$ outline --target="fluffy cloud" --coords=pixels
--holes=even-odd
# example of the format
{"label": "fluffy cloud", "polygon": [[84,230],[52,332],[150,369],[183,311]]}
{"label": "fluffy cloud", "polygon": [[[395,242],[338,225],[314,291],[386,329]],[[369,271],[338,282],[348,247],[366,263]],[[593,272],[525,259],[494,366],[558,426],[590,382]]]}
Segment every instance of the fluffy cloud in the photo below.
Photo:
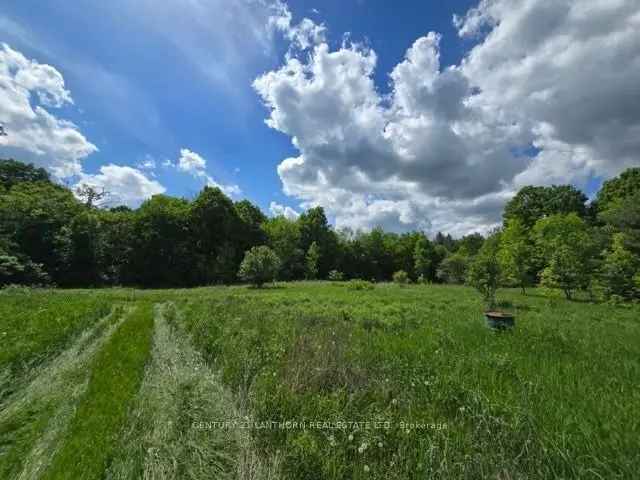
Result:
{"label": "fluffy cloud", "polygon": [[[175,165],[177,169],[190,174],[205,181],[206,185],[219,188],[227,195],[232,196],[241,194],[241,189],[236,185],[227,185],[218,183],[210,176],[206,173],[206,161],[201,155],[186,148],[180,149],[180,156]],[[170,166],[174,165],[170,162],[165,164],[165,166]]]}
{"label": "fluffy cloud", "polygon": [[322,24],[318,25],[313,21],[308,18],[303,18],[300,23],[294,25],[292,21],[292,14],[287,5],[279,0],[277,0],[269,6],[273,13],[269,16],[267,25],[270,32],[279,31],[291,42],[292,47],[303,50],[326,41],[326,27]]}
{"label": "fluffy cloud", "polygon": [[299,213],[292,208],[288,206],[281,205],[276,202],[272,201],[269,207],[270,213],[274,216],[283,216],[288,219],[293,220],[297,219],[299,217]]}
{"label": "fluffy cloud", "polygon": [[286,55],[284,66],[255,79],[254,87],[270,111],[266,124],[290,137],[300,156],[283,160],[278,169],[284,192],[300,199],[303,205],[323,205],[338,225],[366,228],[379,224],[394,229],[446,230],[457,234],[492,228],[499,220],[502,206],[520,186],[530,183],[574,183],[581,187],[593,176],[611,176],[638,162],[640,142],[640,3],[627,1],[572,2],[568,0],[485,0],[454,22],[461,36],[473,36],[478,42],[459,65],[442,68],[439,57],[440,36],[434,32],[416,40],[390,74],[391,90],[389,96],[378,93],[372,78],[377,58],[374,52],[357,44],[345,45],[333,52],[324,41],[309,42],[310,52],[305,56]]}
{"label": "fluffy cloud", "polygon": [[206,169],[206,163],[205,159],[198,154],[188,149],[181,149],[180,153],[181,155],[177,163],[177,168],[182,171],[198,175],[204,172],[205,167]]}
{"label": "fluffy cloud", "polygon": [[0,119],[9,135],[0,137],[0,156],[5,157],[13,157],[45,167],[59,178],[80,174],[82,170],[81,161],[90,154],[97,151],[97,147],[87,140],[74,123],[58,118],[50,113],[46,108],[56,108],[72,103],[72,98],[65,86],[63,77],[54,67],[31,60],[3,43],[0,47]]}
{"label": "fluffy cloud", "polygon": [[83,185],[91,186],[99,190],[103,190],[109,194],[106,200],[106,204],[111,205],[127,205],[132,207],[136,207],[144,200],[154,195],[164,193],[166,189],[156,181],[148,178],[139,170],[128,166],[121,166],[110,164],[100,167],[99,174],[81,174],[79,182],[76,186]]}

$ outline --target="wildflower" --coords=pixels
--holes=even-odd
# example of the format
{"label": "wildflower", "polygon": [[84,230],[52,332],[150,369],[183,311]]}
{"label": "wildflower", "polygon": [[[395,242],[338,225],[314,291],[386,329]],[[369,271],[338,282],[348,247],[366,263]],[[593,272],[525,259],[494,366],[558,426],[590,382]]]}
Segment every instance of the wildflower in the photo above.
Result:
{"label": "wildflower", "polygon": [[364,466],[364,471],[368,473],[370,470],[369,466],[367,465]]}
{"label": "wildflower", "polygon": [[383,447],[383,443],[381,442],[382,441],[378,442],[378,447],[381,448]]}

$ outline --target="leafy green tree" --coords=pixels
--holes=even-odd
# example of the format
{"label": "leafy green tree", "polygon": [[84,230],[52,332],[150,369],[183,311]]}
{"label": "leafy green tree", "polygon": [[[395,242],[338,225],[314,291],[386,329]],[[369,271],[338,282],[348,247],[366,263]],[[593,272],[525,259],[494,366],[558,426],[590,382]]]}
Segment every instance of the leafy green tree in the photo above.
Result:
{"label": "leafy green tree", "polygon": [[450,234],[445,235],[441,232],[438,232],[433,240],[435,245],[444,247],[447,251],[451,252],[455,250],[456,243],[454,239],[452,238]]}
{"label": "leafy green tree", "polygon": [[262,246],[252,247],[245,255],[239,269],[238,276],[242,279],[260,288],[267,282],[275,281],[280,267],[280,260],[274,251],[267,246]]}
{"label": "leafy green tree", "polygon": [[189,226],[195,248],[197,283],[206,284],[224,282],[231,282],[236,279],[237,268],[242,259],[246,245],[242,239],[243,227],[242,221],[233,203],[219,188],[205,187],[191,204],[188,216],[189,220]]}
{"label": "leafy green tree", "polygon": [[598,212],[604,212],[618,205],[621,201],[640,194],[640,167],[626,169],[622,174],[615,178],[605,181],[602,187],[598,193],[595,202]]}
{"label": "leafy green tree", "polygon": [[512,218],[506,225],[501,235],[499,258],[504,278],[507,282],[520,286],[523,294],[526,294],[526,286],[530,283],[529,262],[533,254],[533,246],[526,230],[522,222],[517,218]]}
{"label": "leafy green tree", "polygon": [[262,224],[262,228],[266,235],[268,244],[276,253],[281,260],[281,264],[279,278],[285,280],[304,279],[306,269],[305,262],[305,253],[300,246],[300,231],[298,222],[288,219],[283,216],[279,216],[267,220]]}
{"label": "leafy green tree", "polygon": [[315,242],[319,251],[318,276],[324,279],[329,271],[336,267],[335,260],[338,256],[338,240],[336,234],[330,227],[323,208],[321,207],[310,208],[307,212],[302,213],[298,219],[298,223],[300,231],[300,248],[307,253],[313,242]]}
{"label": "leafy green tree", "polygon": [[109,210],[98,210],[100,225],[101,248],[99,254],[99,269],[102,281],[109,285],[118,285],[135,283],[136,274],[133,270],[131,263],[135,253],[134,249],[138,235],[135,230],[137,213],[126,207],[117,207]]}
{"label": "leafy green tree", "polygon": [[437,278],[446,283],[461,284],[465,282],[465,280],[469,263],[469,257],[460,252],[456,252],[445,257],[440,264],[437,273]]}
{"label": "leafy green tree", "polygon": [[306,257],[306,279],[312,280],[318,278],[320,257],[320,250],[316,242],[313,242],[310,246],[307,252]]}
{"label": "leafy green tree", "polygon": [[32,164],[27,164],[10,159],[8,160],[4,160],[0,159],[0,187],[3,187],[8,190],[14,185],[18,183],[29,182],[50,182],[49,174],[42,168],[37,168]]}
{"label": "leafy green tree", "polygon": [[534,227],[534,237],[538,255],[543,259],[546,266],[541,275],[542,285],[554,288],[559,288],[564,292],[567,299],[571,299],[576,290],[586,288],[589,284],[594,268],[593,261],[595,250],[588,227],[584,221],[574,213],[566,215],[558,214],[538,220]]}
{"label": "leafy green tree", "polygon": [[613,236],[613,243],[610,250],[606,252],[603,263],[600,270],[600,278],[607,297],[617,296],[629,299],[635,296],[637,292],[635,287],[634,278],[639,273],[640,265],[640,259],[632,253],[625,247],[624,234],[618,233]]}
{"label": "leafy green tree", "polygon": [[469,256],[473,256],[477,254],[481,248],[485,240],[481,234],[477,233],[473,233],[468,235],[463,236],[462,238],[455,242],[456,247],[456,251],[460,250],[463,253]]}
{"label": "leafy green tree", "polygon": [[236,235],[237,239],[243,250],[247,250],[253,246],[267,244],[267,236],[261,225],[268,220],[258,207],[247,200],[242,200],[234,204],[235,210],[240,221]]}
{"label": "leafy green tree", "polygon": [[379,227],[366,234],[362,234],[359,238],[366,259],[363,278],[374,279],[377,281],[389,280],[393,272],[394,264],[393,253],[390,247],[392,243],[384,231]]}
{"label": "leafy green tree", "polygon": [[538,186],[525,186],[506,204],[503,215],[505,224],[515,218],[519,219],[526,229],[532,228],[538,220],[552,215],[574,213],[581,217],[585,217],[587,212],[586,205],[587,197],[580,191],[570,185],[548,187]]}
{"label": "leafy green tree", "polygon": [[598,219],[604,226],[603,230],[610,234],[618,232],[624,233],[626,246],[634,254],[640,256],[640,191],[623,198],[617,198],[607,203],[607,210],[601,210],[598,214]]}
{"label": "leafy green tree", "polygon": [[42,270],[42,266],[34,263],[25,255],[18,252],[15,244],[11,244],[6,238],[0,237],[0,285],[15,284],[46,284],[50,280],[47,274]]}
{"label": "leafy green tree", "polygon": [[163,195],[155,195],[141,205],[134,218],[133,227],[134,234],[131,255],[128,265],[131,271],[128,277],[133,283],[146,286],[186,286],[196,283],[204,283],[206,279],[194,276],[199,272],[193,243],[190,236],[190,205],[188,201]]}
{"label": "leafy green tree", "polygon": [[422,277],[423,279],[431,277],[431,270],[433,258],[433,247],[427,238],[421,235],[416,242],[413,254],[414,266],[414,271],[417,279],[418,278]]}
{"label": "leafy green tree", "polygon": [[580,254],[567,245],[561,245],[551,256],[548,266],[542,271],[541,280],[541,285],[553,288],[557,288],[563,291],[567,299],[571,300],[575,291],[579,289],[586,288],[589,281],[589,273],[582,267]]}
{"label": "leafy green tree", "polygon": [[73,267],[72,263],[73,241],[71,225],[74,218],[82,212],[84,208],[67,188],[53,184],[40,181],[16,183],[4,193],[0,190],[0,236],[15,247],[12,255],[29,263],[41,265],[43,269],[55,283],[63,286],[69,284],[69,273]]}
{"label": "leafy green tree", "polygon": [[501,274],[500,263],[498,257],[500,246],[500,234],[494,234],[487,239],[477,254],[470,263],[467,275],[467,283],[477,289],[482,296],[486,306],[490,310],[495,308],[496,304],[496,293],[499,285]]}

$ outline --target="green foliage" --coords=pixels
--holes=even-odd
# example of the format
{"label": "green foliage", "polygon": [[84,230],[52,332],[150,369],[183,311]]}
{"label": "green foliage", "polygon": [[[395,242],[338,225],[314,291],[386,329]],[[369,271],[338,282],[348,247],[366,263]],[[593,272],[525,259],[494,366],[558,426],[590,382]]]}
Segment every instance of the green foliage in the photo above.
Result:
{"label": "green foliage", "polygon": [[7,190],[19,183],[26,182],[50,182],[49,174],[42,168],[37,168],[32,164],[26,164],[11,159],[7,160],[0,159],[0,191],[2,186]]}
{"label": "green foliage", "polygon": [[569,185],[547,187],[537,186],[525,186],[505,206],[503,216],[505,223],[513,219],[519,219],[525,228],[531,228],[538,220],[553,215],[574,213],[580,217],[584,217],[587,212],[585,204],[587,200],[586,196],[574,187]]}
{"label": "green foliage", "polygon": [[477,254],[481,248],[485,240],[481,234],[477,233],[471,233],[473,234],[466,235],[456,242],[456,251],[468,256],[473,256]]}
{"label": "green foliage", "polygon": [[541,282],[543,286],[561,289],[568,299],[572,298],[574,292],[579,289],[586,289],[590,282],[590,277],[593,272],[594,245],[585,222],[575,214],[561,215],[560,214],[544,218],[538,221],[534,227],[534,236],[538,253],[544,260],[547,267],[542,271]]}
{"label": "green foliage", "polygon": [[640,259],[627,250],[624,243],[624,234],[618,233],[613,236],[613,243],[611,249],[606,252],[600,271],[600,277],[604,290],[605,296],[609,298],[616,296],[626,299],[630,299],[637,295],[636,285],[634,279],[640,272]]}
{"label": "green foliage", "polygon": [[344,279],[344,274],[341,272],[337,270],[333,270],[329,272],[328,279],[332,281],[343,281]]}
{"label": "green foliage", "polygon": [[422,235],[416,240],[413,254],[414,268],[414,273],[417,278],[429,278],[433,276],[433,270],[432,268],[435,262],[433,246],[432,245],[427,238]]}
{"label": "green foliage", "polygon": [[280,267],[280,260],[275,252],[267,246],[257,246],[246,252],[238,273],[240,278],[260,288],[265,283],[275,281]]}
{"label": "green foliage", "polygon": [[503,278],[508,283],[519,286],[524,294],[525,288],[530,282],[529,270],[530,260],[533,254],[533,247],[528,234],[523,224],[518,218],[514,218],[507,223],[501,234],[499,257]]}
{"label": "green foliage", "polygon": [[[258,207],[246,200],[233,202],[218,188],[205,187],[193,201],[158,195],[134,209],[124,206],[108,209],[96,208],[94,196],[83,205],[67,188],[51,183],[45,171],[14,161],[0,161],[0,284],[43,284],[48,282],[61,286],[136,285],[150,287],[190,286],[235,282],[245,252],[258,245],[268,245],[281,260],[279,278],[286,280],[326,278],[332,270],[343,272],[345,277],[389,281],[397,271],[403,270],[412,281],[463,283],[469,263],[482,247],[485,238],[475,232],[457,239],[439,232],[431,242],[422,232],[392,233],[376,228],[369,232],[333,231],[322,207],[311,208],[294,221],[283,217],[267,218]],[[506,285],[520,285],[522,290],[544,277],[546,285],[562,285],[564,278],[573,284],[566,292],[603,282],[594,276],[614,233],[624,233],[626,250],[640,257],[640,191],[638,187],[638,169],[631,169],[606,183],[587,213],[584,195],[571,186],[525,187],[505,206],[503,245],[498,256]],[[579,235],[564,231],[562,226],[548,224],[548,219],[569,214],[584,221]],[[572,255],[584,263],[565,276],[560,271],[568,268]],[[570,255],[559,253],[561,244],[577,250]],[[539,222],[547,223],[547,227],[534,228]],[[597,219],[588,216],[597,211]]]}
{"label": "green foliage", "polygon": [[467,273],[467,283],[472,286],[481,294],[486,306],[489,310],[493,310],[496,306],[496,293],[499,286],[501,275],[500,263],[498,258],[500,247],[500,234],[494,234],[486,240],[476,256],[472,260]]}
{"label": "green foliage", "polygon": [[[132,218],[131,232],[131,254],[126,265],[126,277],[134,284],[150,286],[188,285],[193,277],[204,283],[211,280],[208,268],[213,270],[216,266],[209,256],[197,256],[197,252],[202,251],[190,242],[190,231],[191,209],[188,201],[163,195],[157,195],[144,202]],[[127,221],[126,212],[122,219]],[[200,260],[197,264],[196,259]]]}
{"label": "green foliage", "polygon": [[306,260],[306,278],[312,280],[318,278],[319,271],[320,255],[320,249],[315,241],[311,243],[305,258]]}
{"label": "green foliage", "polygon": [[597,195],[595,203],[597,207],[598,212],[605,212],[617,206],[621,202],[629,198],[640,194],[640,168],[629,168],[618,177],[605,181],[602,186]]}
{"label": "green foliage", "polygon": [[334,263],[337,256],[338,242],[336,234],[330,227],[323,208],[321,207],[315,207],[301,214],[298,220],[300,235],[300,247],[302,251],[306,252],[307,256],[313,243],[316,243],[317,255],[317,271],[313,277],[308,276],[310,274],[308,262],[306,272],[307,278],[326,278],[329,271],[335,267]]}
{"label": "green foliage", "polygon": [[245,250],[249,247],[242,237],[242,221],[237,211],[243,211],[247,218],[252,216],[248,209],[241,206],[236,209],[233,203],[219,188],[205,187],[190,206],[189,219],[189,228],[195,240],[197,283],[233,282],[236,278],[237,266],[241,260]]}
{"label": "green foliage", "polygon": [[268,243],[281,260],[281,266],[279,278],[286,280],[290,280],[303,278],[305,274],[305,252],[301,247],[301,241],[300,230],[298,222],[290,220],[283,216],[279,216],[268,220],[261,225],[266,234]]}
{"label": "green foliage", "polygon": [[401,271],[394,272],[392,279],[394,283],[398,284],[399,285],[405,285],[409,283],[410,279],[406,271],[400,270]]}
{"label": "green foliage", "polygon": [[465,282],[466,275],[470,260],[468,256],[460,252],[457,252],[448,256],[441,262],[437,272],[437,278],[446,283],[461,284]]}
{"label": "green foliage", "polygon": [[14,246],[14,255],[24,265],[42,265],[42,269],[49,274],[54,282],[60,285],[72,285],[70,274],[74,271],[84,269],[85,265],[77,264],[74,254],[76,246],[73,233],[72,224],[75,217],[80,214],[83,208],[70,191],[62,187],[44,182],[22,182],[16,184],[9,190],[0,193],[0,238],[4,238],[4,243]]}

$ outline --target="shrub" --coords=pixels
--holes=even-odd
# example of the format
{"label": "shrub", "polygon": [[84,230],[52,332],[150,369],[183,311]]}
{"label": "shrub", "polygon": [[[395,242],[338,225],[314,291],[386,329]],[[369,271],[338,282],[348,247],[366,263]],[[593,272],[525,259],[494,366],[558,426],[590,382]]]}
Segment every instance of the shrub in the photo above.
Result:
{"label": "shrub", "polygon": [[265,283],[271,281],[275,281],[280,265],[280,260],[273,250],[266,246],[257,246],[246,252],[238,273],[240,278],[251,283],[257,287],[261,287]]}
{"label": "shrub", "polygon": [[537,253],[547,266],[541,273],[541,285],[545,287],[557,288],[563,291],[567,299],[571,299],[575,291],[579,289],[585,289],[589,286],[593,270],[593,262],[595,243],[584,220],[572,213],[567,215],[554,215],[540,219],[536,222],[533,231]]}
{"label": "shrub", "polygon": [[571,300],[575,291],[581,288],[586,288],[589,284],[590,279],[589,274],[584,265],[584,261],[576,251],[571,247],[567,245],[561,245],[551,256],[549,265],[542,271],[541,278],[541,285],[545,287],[557,288],[563,291],[567,299]]}
{"label": "shrub", "polygon": [[352,290],[370,290],[375,288],[375,285],[371,282],[365,280],[355,279],[351,280],[348,284],[348,288]]}
{"label": "shrub", "polygon": [[393,282],[400,285],[405,285],[409,283],[409,277],[406,271],[400,270],[401,271],[396,271],[393,275]]}
{"label": "shrub", "polygon": [[612,249],[606,253],[600,272],[601,279],[604,289],[604,293],[607,298],[615,296],[629,299],[633,297],[635,292],[634,276],[638,270],[640,262],[624,245],[624,236],[622,233],[614,234]]}
{"label": "shrub", "polygon": [[343,281],[344,277],[343,273],[337,270],[331,270],[328,275],[329,280],[334,281]]}
{"label": "shrub", "polygon": [[467,282],[478,290],[482,296],[487,308],[492,309],[496,307],[496,300],[495,296],[499,285],[499,281],[501,273],[500,266],[498,259],[499,239],[498,234],[487,239],[469,267]]}
{"label": "shrub", "polygon": [[438,279],[447,283],[454,283],[459,284],[464,282],[468,266],[469,260],[467,256],[460,253],[455,253],[446,257],[441,263],[438,269],[437,274]]}

